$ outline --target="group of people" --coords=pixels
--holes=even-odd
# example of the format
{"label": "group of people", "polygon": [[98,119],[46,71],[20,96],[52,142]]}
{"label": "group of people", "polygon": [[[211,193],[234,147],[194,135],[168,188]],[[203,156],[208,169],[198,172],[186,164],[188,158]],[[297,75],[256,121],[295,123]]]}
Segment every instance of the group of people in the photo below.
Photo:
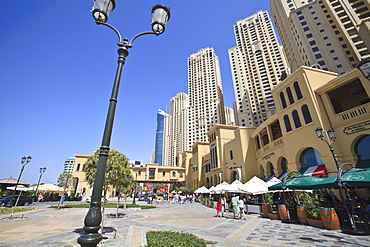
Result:
{"label": "group of people", "polygon": [[[234,219],[240,219],[244,218],[245,221],[246,219],[246,215],[244,209],[245,201],[244,203],[244,198],[240,198],[240,197],[233,194],[230,203],[230,207],[231,207],[233,211],[233,215]],[[224,217],[228,218],[227,214],[226,213],[228,203],[226,198],[224,197],[220,197],[217,202],[216,211],[216,217]]]}
{"label": "group of people", "polygon": [[172,197],[172,203],[175,204],[175,203],[179,204],[183,204],[187,202],[188,202],[192,203],[195,197],[193,197],[195,196],[191,194],[187,195],[183,195],[175,194]]}

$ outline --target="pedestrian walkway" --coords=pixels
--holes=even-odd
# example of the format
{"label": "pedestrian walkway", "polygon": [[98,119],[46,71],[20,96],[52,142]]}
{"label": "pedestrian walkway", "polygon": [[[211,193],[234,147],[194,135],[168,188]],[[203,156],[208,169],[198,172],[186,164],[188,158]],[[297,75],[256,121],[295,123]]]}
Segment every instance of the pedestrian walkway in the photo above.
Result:
{"label": "pedestrian walkway", "polygon": [[[121,218],[105,218],[104,236],[108,237],[98,246],[122,246],[137,247],[146,245],[146,231],[160,230],[186,232],[194,234],[204,239],[208,242],[207,246],[221,247],[234,246],[315,246],[370,246],[370,236],[355,236],[343,234],[339,231],[326,230],[304,225],[282,223],[278,220],[266,219],[254,214],[247,216],[247,220],[242,220],[214,217],[216,213],[215,209],[208,208],[198,203],[186,203],[184,204],[171,204],[157,205],[158,208],[145,210],[120,209]],[[11,220],[0,220],[0,247],[30,246],[78,246],[77,239],[83,232],[83,221],[88,209],[69,209],[57,210],[44,207],[33,211],[12,215],[21,217],[23,214],[23,219]],[[107,209],[105,214],[114,214],[116,209]],[[0,218],[8,217],[3,215]]]}

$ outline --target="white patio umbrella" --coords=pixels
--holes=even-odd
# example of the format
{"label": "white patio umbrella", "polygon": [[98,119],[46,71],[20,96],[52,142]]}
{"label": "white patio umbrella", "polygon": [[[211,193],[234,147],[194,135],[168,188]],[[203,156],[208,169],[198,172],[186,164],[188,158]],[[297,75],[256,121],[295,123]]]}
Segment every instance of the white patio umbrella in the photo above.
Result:
{"label": "white patio umbrella", "polygon": [[219,194],[225,192],[225,190],[229,185],[225,180],[223,183],[219,184],[215,187],[213,191],[215,192],[213,193]]}
{"label": "white patio umbrella", "polygon": [[217,193],[215,191],[216,187],[214,186],[212,186],[209,190],[210,193],[212,194]]}
{"label": "white patio umbrella", "polygon": [[268,187],[267,183],[255,176],[243,185],[239,187],[240,190],[249,194],[255,194],[253,195],[259,194],[263,194],[268,192]]}
{"label": "white patio umbrella", "polygon": [[266,183],[269,188],[271,186],[277,184],[281,182],[281,180],[276,177],[271,178],[269,181],[266,182]]}
{"label": "white patio umbrella", "polygon": [[198,194],[199,193],[210,193],[210,191],[204,186],[203,186],[199,188],[194,192]]}
{"label": "white patio umbrella", "polygon": [[240,187],[244,184],[238,180],[233,181],[232,183],[227,186],[225,186],[225,192],[231,192],[238,193],[243,192],[238,188]]}
{"label": "white patio umbrella", "polygon": [[[59,191],[64,191],[64,189],[63,188],[53,184],[49,183],[40,185],[39,184],[38,191],[54,191],[52,192]],[[33,187],[30,188],[34,190],[35,190],[37,186],[33,186]]]}
{"label": "white patio umbrella", "polygon": [[[22,185],[18,185],[16,189],[16,191],[29,191],[30,189]],[[15,190],[15,186],[10,186],[12,187],[7,187],[7,189],[11,190]]]}

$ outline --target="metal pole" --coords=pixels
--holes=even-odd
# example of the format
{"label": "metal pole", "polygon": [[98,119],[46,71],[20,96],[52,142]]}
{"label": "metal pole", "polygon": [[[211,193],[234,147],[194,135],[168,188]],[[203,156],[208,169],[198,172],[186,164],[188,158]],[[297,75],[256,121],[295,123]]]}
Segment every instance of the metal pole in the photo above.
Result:
{"label": "metal pole", "polygon": [[[30,156],[29,155],[26,159],[26,157],[22,157],[22,162],[21,160],[22,166],[17,182],[12,196],[9,201],[7,205],[9,207],[11,207],[13,203],[13,198],[16,193],[16,190],[18,185],[24,169],[27,164],[31,161],[32,157]],[[16,207],[16,204],[15,205]]]}
{"label": "metal pole", "polygon": [[136,174],[135,184],[134,187],[133,200],[132,204],[136,204],[135,201],[136,188],[137,184],[137,172]]}
{"label": "metal pole", "polygon": [[343,191],[343,187],[341,179],[342,173],[342,167],[345,165],[351,165],[353,169],[353,167],[352,165],[348,163],[345,163],[341,165],[338,171],[338,184],[339,188],[340,196],[341,197],[344,208],[349,218],[350,224],[354,231],[357,231],[357,228],[352,215],[348,208],[347,201],[344,196]]}
{"label": "metal pole", "polygon": [[40,174],[38,182],[35,193],[34,198],[34,201],[37,201],[35,199],[36,199],[39,186],[41,179],[42,176],[46,169],[46,167],[42,168],[40,168]]}
{"label": "metal pole", "polygon": [[335,155],[334,150],[332,146],[332,145],[327,142],[328,145],[331,152],[337,168],[338,171],[339,169],[339,167],[337,159]]}
{"label": "metal pole", "polygon": [[82,247],[96,247],[102,239],[102,235],[98,231],[101,227],[102,217],[101,206],[102,194],[105,177],[105,173],[108,156],[109,151],[115,113],[120,82],[123,66],[129,53],[126,47],[120,47],[118,50],[119,57],[118,58],[118,64],[110,101],[106,121],[98,162],[96,175],[93,187],[93,193],[90,208],[85,218],[84,222],[85,226],[83,227],[85,234],[79,237],[77,241]]}

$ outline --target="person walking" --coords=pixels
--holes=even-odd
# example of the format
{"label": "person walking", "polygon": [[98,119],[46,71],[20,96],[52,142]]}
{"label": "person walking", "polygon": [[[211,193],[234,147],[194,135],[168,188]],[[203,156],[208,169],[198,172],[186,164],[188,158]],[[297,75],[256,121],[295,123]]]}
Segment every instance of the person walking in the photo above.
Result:
{"label": "person walking", "polygon": [[246,215],[244,211],[244,201],[241,197],[238,201],[239,213],[239,218],[240,220],[243,216],[245,221],[246,219]]}
{"label": "person walking", "polygon": [[216,212],[216,216],[214,217],[221,217],[222,207],[221,198],[217,201]]}
{"label": "person walking", "polygon": [[239,214],[239,209],[238,205],[239,197],[234,194],[231,196],[233,196],[231,200],[233,210],[234,218],[238,218]]}
{"label": "person walking", "polygon": [[221,209],[222,217],[224,217],[228,218],[226,212],[226,208],[227,202],[225,197],[222,197],[221,200]]}

